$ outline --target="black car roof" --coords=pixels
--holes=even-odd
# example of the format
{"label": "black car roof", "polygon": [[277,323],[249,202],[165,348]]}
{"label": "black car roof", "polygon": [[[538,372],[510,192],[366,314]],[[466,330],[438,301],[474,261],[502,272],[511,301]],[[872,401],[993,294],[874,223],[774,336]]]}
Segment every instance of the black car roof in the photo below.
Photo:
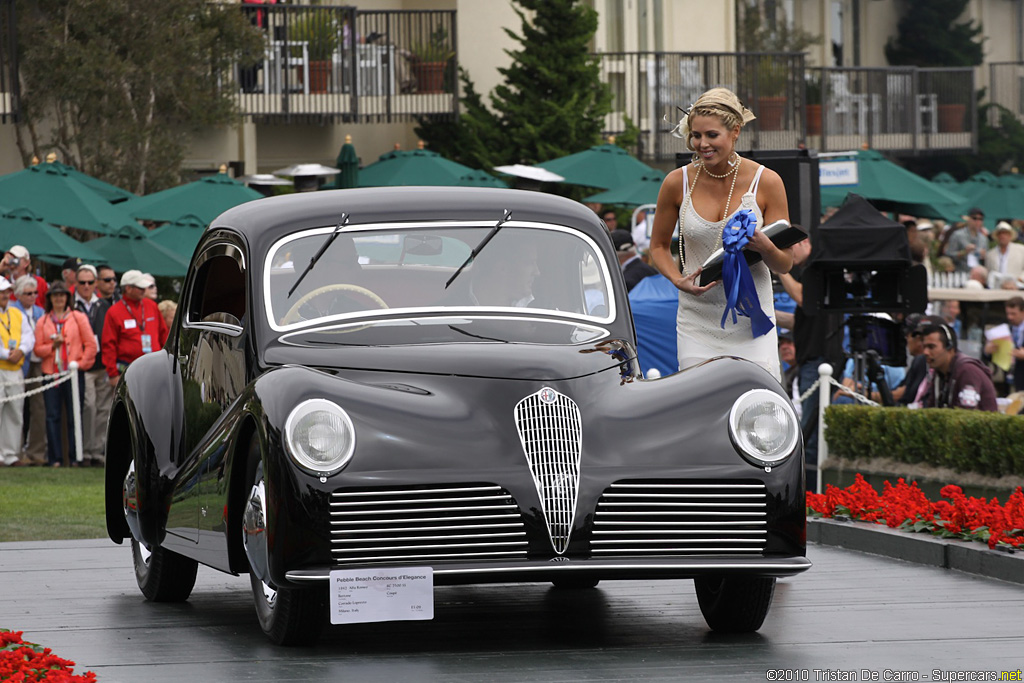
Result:
{"label": "black car roof", "polygon": [[559,196],[529,191],[488,188],[402,187],[398,188],[367,188],[299,193],[251,201],[226,211],[211,223],[211,229],[229,227],[244,235],[253,249],[264,249],[275,240],[298,229],[335,224],[343,213],[348,213],[352,224],[441,220],[498,221],[506,208],[512,211],[512,220],[548,222],[575,228],[593,237],[603,234],[607,240],[607,231],[594,212],[582,204]]}

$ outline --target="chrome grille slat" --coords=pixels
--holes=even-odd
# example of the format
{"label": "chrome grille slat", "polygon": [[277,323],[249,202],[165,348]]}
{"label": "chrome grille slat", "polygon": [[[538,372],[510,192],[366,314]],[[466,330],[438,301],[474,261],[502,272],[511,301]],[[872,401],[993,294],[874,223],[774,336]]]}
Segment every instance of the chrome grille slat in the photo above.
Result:
{"label": "chrome grille slat", "polygon": [[[452,503],[453,504],[457,503],[487,501],[493,499],[488,496],[471,496],[473,497],[437,498],[419,498],[406,502],[406,504]],[[347,501],[338,502],[336,501],[331,501],[331,507],[362,506],[367,504],[366,499],[361,500]],[[395,505],[396,501],[391,500],[375,503],[382,505]]]}
{"label": "chrome grille slat", "polygon": [[550,388],[546,387],[520,401],[514,408],[514,417],[521,444],[538,493],[553,548],[560,554],[567,548],[575,514],[578,494],[582,437],[582,423],[579,408],[572,399]]}
{"label": "chrome grille slat", "polygon": [[635,500],[628,502],[616,502],[606,503],[607,507],[625,506],[638,507],[675,507],[730,508],[752,508],[765,507],[765,503],[753,503],[739,502],[735,503],[699,502],[654,502],[646,500]]}
{"label": "chrome grille slat", "polygon": [[407,498],[412,495],[433,495],[456,492],[461,493],[466,493],[488,491],[499,492],[503,489],[497,486],[482,486],[476,487],[432,488],[395,490],[391,491],[386,490],[380,491],[375,490],[365,491],[351,491],[335,492],[332,497],[339,498],[362,497],[383,498],[389,496],[401,496]]}
{"label": "chrome grille slat", "polygon": [[398,513],[403,514],[425,512],[457,511],[464,510],[491,510],[496,509],[517,510],[517,506],[513,504],[507,505],[502,505],[480,506],[464,506],[442,507],[416,508],[384,508],[374,507],[367,510],[347,512],[342,514],[372,515],[381,514]]}
{"label": "chrome grille slat", "polygon": [[707,528],[712,525],[719,526],[763,526],[768,523],[763,521],[727,520],[716,519],[715,521],[705,522],[694,522],[679,520],[674,520],[669,522],[657,521],[629,521],[624,519],[616,521],[595,521],[594,526],[602,526],[610,524],[617,526],[645,526],[651,528],[656,528],[662,526],[696,526]]}
{"label": "chrome grille slat", "polygon": [[336,491],[332,494],[329,513],[332,555],[337,566],[365,563],[400,563],[434,561],[462,561],[490,557],[525,558],[527,544],[525,527],[517,504],[510,494],[499,486],[488,484],[440,484],[435,487],[384,488]]}
{"label": "chrome grille slat", "polygon": [[626,556],[641,555],[662,556],[678,554],[683,555],[722,553],[731,553],[752,554],[752,549],[745,547],[723,546],[708,546],[704,547],[693,547],[669,549],[637,547],[633,548],[621,548],[609,549],[599,548],[592,550],[595,556],[621,555]]}
{"label": "chrome grille slat", "polygon": [[427,554],[393,555],[372,555],[357,557],[335,558],[335,562],[350,564],[380,562],[419,562],[431,560],[443,560],[447,561],[458,560],[462,561],[472,559],[501,557],[502,558],[516,558],[525,557],[525,552],[517,551],[503,551],[501,552],[467,552],[440,554],[441,553]]}
{"label": "chrome grille slat", "polygon": [[438,526],[406,527],[372,527],[332,531],[332,533],[347,533],[354,534],[383,533],[388,532],[392,533],[415,532],[438,531],[446,530],[461,531],[472,529],[505,528],[513,528],[519,526],[511,523],[500,523],[491,525],[483,524],[458,525]]}
{"label": "chrome grille slat", "polygon": [[375,523],[388,524],[402,524],[420,522],[432,523],[433,522],[449,522],[454,520],[475,521],[493,519],[505,520],[509,518],[509,513],[494,515],[460,515],[456,517],[449,516],[445,517],[421,517],[395,518],[387,520],[363,519],[340,520],[335,517],[332,523],[336,526],[351,525],[362,525]]}
{"label": "chrome grille slat", "polygon": [[395,539],[403,542],[418,541],[466,540],[471,539],[525,538],[525,534],[518,532],[507,532],[505,533],[483,534],[450,534],[415,536],[390,536],[372,537],[360,536],[358,540],[362,543],[394,543]]}
{"label": "chrome grille slat", "polygon": [[693,555],[719,553],[762,554],[767,540],[767,492],[764,484],[745,482],[617,482],[608,487],[599,500],[595,515],[590,548],[594,555]]}

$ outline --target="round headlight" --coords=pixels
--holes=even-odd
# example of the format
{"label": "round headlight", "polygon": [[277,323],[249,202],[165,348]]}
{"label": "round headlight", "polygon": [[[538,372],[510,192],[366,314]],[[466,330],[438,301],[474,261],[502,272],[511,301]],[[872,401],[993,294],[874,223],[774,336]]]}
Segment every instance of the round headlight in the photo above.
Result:
{"label": "round headlight", "polygon": [[347,413],[336,404],[325,399],[310,399],[301,403],[292,410],[285,424],[285,446],[292,458],[300,467],[317,475],[328,475],[336,473],[345,466],[353,454],[355,445],[355,434],[353,424]]}
{"label": "round headlight", "polygon": [[745,393],[738,398],[731,409],[729,420],[730,435],[742,455],[759,466],[775,466],[793,453],[799,440],[800,428],[793,409],[786,399],[766,389],[755,389]]}

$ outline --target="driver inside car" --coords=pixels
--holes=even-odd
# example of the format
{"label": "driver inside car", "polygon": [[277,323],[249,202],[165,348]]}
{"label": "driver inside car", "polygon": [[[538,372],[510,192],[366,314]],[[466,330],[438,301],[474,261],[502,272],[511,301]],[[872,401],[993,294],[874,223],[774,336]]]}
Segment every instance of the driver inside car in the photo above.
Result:
{"label": "driver inside car", "polygon": [[511,233],[496,236],[494,243],[478,254],[473,264],[468,295],[472,304],[487,306],[532,307],[535,303],[534,282],[539,273],[537,244],[521,239],[514,239]]}

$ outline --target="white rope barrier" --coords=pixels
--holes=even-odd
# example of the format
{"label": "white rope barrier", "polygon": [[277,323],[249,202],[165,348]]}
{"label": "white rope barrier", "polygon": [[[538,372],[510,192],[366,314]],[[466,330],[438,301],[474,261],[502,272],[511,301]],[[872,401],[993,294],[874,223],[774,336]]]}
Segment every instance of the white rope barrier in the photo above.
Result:
{"label": "white rope barrier", "polygon": [[34,378],[30,378],[19,382],[1,382],[5,386],[10,386],[37,383],[43,383],[39,387],[17,394],[0,398],[0,404],[30,397],[44,392],[68,381],[72,381],[72,416],[75,442],[76,446],[75,460],[80,463],[83,459],[82,444],[82,421],[80,399],[80,389],[78,379],[79,374],[78,363],[71,361],[68,370],[57,373]]}
{"label": "white rope barrier", "polygon": [[[835,387],[841,392],[866,405],[878,407],[880,404],[854,391],[836,380],[832,377],[833,371],[831,365],[827,363],[823,363],[818,367],[819,377],[797,400],[801,404],[810,398],[820,386]],[[821,391],[819,395],[818,416],[818,454],[816,491],[821,494],[823,485],[822,479],[824,466],[828,456],[828,450],[825,432],[825,411],[832,401],[828,391]]]}

